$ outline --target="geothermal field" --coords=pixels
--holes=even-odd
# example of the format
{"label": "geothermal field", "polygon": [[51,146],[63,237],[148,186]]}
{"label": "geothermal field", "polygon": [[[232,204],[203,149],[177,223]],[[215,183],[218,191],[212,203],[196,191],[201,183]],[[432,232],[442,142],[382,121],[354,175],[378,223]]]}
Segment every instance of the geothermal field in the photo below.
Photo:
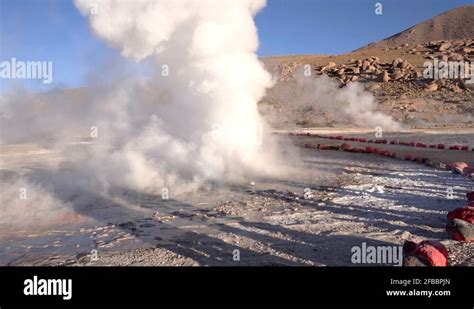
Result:
{"label": "geothermal field", "polygon": [[[347,54],[257,57],[258,37],[254,17],[264,6],[264,1],[180,2],[157,1],[136,3],[103,1],[102,14],[91,14],[88,0],[75,0],[75,6],[88,21],[93,34],[128,58],[154,70],[151,76],[127,76],[109,84],[34,93],[25,90],[2,93],[0,101],[0,265],[223,266],[358,266],[352,259],[352,248],[362,246],[401,246],[407,241],[436,241],[447,247],[450,266],[474,266],[474,247],[470,241],[455,239],[446,231],[449,211],[469,205],[466,194],[474,190],[474,90],[467,77],[431,79],[423,75],[424,62],[436,59],[471,62],[474,58],[474,31],[474,5],[448,11],[385,40],[379,41]],[[164,10],[168,18],[159,18]]]}
{"label": "geothermal field", "polygon": [[[68,192],[58,192],[58,196],[36,187],[30,197],[37,208],[33,211],[17,202],[3,223],[1,263],[11,265],[287,265],[351,265],[351,247],[365,242],[371,245],[397,245],[412,239],[441,241],[450,251],[451,264],[473,266],[473,247],[467,243],[450,240],[445,230],[447,212],[465,204],[465,192],[472,190],[472,180],[450,171],[431,167],[415,162],[362,153],[353,153],[337,150],[322,150],[295,146],[295,161],[287,162],[285,175],[271,177],[256,176],[240,182],[209,182],[188,193],[174,193],[170,188],[170,199],[163,199],[161,194],[145,193],[132,189],[111,190],[107,195],[79,191],[72,196],[56,197]],[[33,145],[9,145],[2,147],[4,181],[17,173],[40,178],[61,161],[53,152]],[[417,132],[406,136],[423,141],[455,139],[473,143],[472,133],[434,134]],[[321,139],[309,136],[293,136],[283,142],[304,145],[320,143]],[[433,150],[425,156],[441,157],[442,151]],[[240,261],[234,261],[235,249],[239,250]],[[91,253],[98,252],[98,260],[91,259]],[[419,153],[411,147],[405,147],[409,153]],[[464,153],[452,151],[458,160]],[[464,155],[464,159],[473,159],[470,153]],[[88,147],[87,143],[70,147]],[[388,145],[391,150],[404,148]],[[28,186],[18,182],[17,187]],[[448,188],[454,188],[450,197]]]}

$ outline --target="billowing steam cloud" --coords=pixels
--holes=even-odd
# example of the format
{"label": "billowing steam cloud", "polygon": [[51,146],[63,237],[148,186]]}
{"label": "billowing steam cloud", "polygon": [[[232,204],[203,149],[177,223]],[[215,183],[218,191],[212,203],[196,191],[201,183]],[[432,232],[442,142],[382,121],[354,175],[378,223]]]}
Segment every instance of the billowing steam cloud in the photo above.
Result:
{"label": "billowing steam cloud", "polygon": [[325,76],[315,78],[301,77],[297,78],[297,96],[298,104],[305,106],[311,106],[319,113],[327,112],[331,113],[334,121],[341,123],[351,123],[363,127],[374,127],[379,126],[386,130],[394,130],[400,128],[400,124],[391,117],[377,110],[377,105],[374,96],[369,92],[364,90],[361,84],[357,83],[351,83],[343,88],[339,88],[336,82],[331,80]]}
{"label": "billowing steam cloud", "polygon": [[[105,192],[112,187],[122,187],[161,194],[162,187],[170,187],[171,191],[187,191],[208,180],[225,181],[239,179],[244,176],[275,172],[274,141],[265,134],[265,126],[257,110],[257,103],[272,84],[271,77],[257,58],[258,39],[253,17],[266,3],[260,0],[126,1],[103,0],[99,1],[76,0],[75,4],[82,14],[88,17],[94,33],[113,47],[118,48],[124,57],[155,64],[155,74],[151,80],[131,78],[109,86],[91,88],[68,94],[51,93],[33,98],[25,94],[12,94],[2,99],[2,141],[7,142],[26,138],[59,151],[66,162],[49,175],[37,176],[35,180],[53,183],[55,191],[76,188]],[[77,136],[90,137],[90,145],[70,145]]]}
{"label": "billowing steam cloud", "polygon": [[[305,75],[302,65],[292,73],[274,72],[276,78],[283,79],[267,92],[265,100],[273,108],[267,109],[261,107],[269,120],[275,127],[286,120],[291,123],[307,122],[316,126],[322,126],[330,124],[351,125],[368,128],[381,127],[385,130],[397,130],[402,126],[390,116],[379,110],[375,97],[368,91],[364,90],[362,84],[354,81],[341,89],[338,82],[324,75],[320,76]],[[267,64],[272,69],[271,62]]]}
{"label": "billowing steam cloud", "polygon": [[[76,5],[83,14],[88,16],[94,32],[113,46],[120,49],[123,55],[138,60],[152,56],[157,66],[155,85],[158,96],[144,102],[132,97],[124,98],[124,103],[116,102],[110,108],[121,116],[112,124],[127,132],[120,132],[118,138],[128,137],[129,141],[123,146],[133,183],[145,180],[150,184],[160,182],[164,168],[174,172],[187,173],[197,177],[222,179],[238,175],[242,169],[259,170],[267,166],[261,152],[263,127],[256,105],[267,87],[271,86],[271,78],[259,61],[255,53],[258,46],[258,38],[252,16],[265,5],[265,1],[115,1],[109,0],[100,2],[97,12],[93,11],[92,1],[76,0]],[[140,115],[141,123],[131,121],[127,108],[132,108],[147,112]],[[118,130],[108,124],[102,125],[107,131]]]}

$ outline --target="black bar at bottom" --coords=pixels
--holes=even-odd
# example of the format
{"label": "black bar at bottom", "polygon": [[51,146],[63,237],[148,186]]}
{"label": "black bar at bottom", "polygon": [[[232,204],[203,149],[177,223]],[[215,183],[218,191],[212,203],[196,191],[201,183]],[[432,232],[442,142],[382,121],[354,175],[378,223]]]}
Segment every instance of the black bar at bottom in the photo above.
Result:
{"label": "black bar at bottom", "polygon": [[[466,305],[455,308],[472,308],[473,276],[473,268],[407,268],[385,267],[296,267],[292,268],[280,267],[235,267],[231,268],[223,267],[101,267],[0,267],[0,308],[8,309],[10,304],[55,304],[63,306],[76,304],[179,303],[231,303],[242,304],[246,303],[311,304],[426,304],[430,305],[451,304]],[[39,279],[72,279],[72,298],[65,301],[61,295],[44,296],[24,295],[25,280],[35,278]],[[387,293],[404,293],[391,291],[406,291],[404,296],[388,296]]]}

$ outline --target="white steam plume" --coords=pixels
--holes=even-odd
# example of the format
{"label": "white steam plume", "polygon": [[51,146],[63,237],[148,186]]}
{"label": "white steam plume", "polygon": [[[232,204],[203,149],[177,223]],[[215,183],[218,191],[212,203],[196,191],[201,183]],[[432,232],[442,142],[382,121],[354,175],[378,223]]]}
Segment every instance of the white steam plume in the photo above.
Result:
{"label": "white steam plume", "polygon": [[325,76],[315,78],[297,77],[297,95],[298,105],[312,106],[317,113],[328,112],[332,113],[335,121],[341,123],[348,123],[363,127],[372,127],[379,126],[386,130],[393,130],[400,129],[400,124],[390,116],[378,111],[376,101],[373,95],[369,92],[364,90],[363,86],[356,82],[348,84],[345,88],[340,88],[336,82]]}
{"label": "white steam plume", "polygon": [[[1,143],[32,141],[56,150],[66,162],[50,172],[31,176],[25,183],[36,187],[41,184],[54,186],[54,192],[73,192],[78,187],[98,193],[107,193],[109,188],[118,187],[159,194],[165,186],[173,192],[192,190],[204,183],[215,180],[221,182],[237,180],[250,176],[271,174],[281,170],[277,157],[276,143],[272,137],[265,134],[266,127],[257,110],[257,103],[264,95],[267,88],[272,86],[272,78],[257,58],[258,38],[253,16],[266,5],[262,0],[122,1],[103,0],[99,1],[76,0],[75,3],[80,12],[88,17],[94,33],[123,54],[146,65],[153,63],[155,67],[154,77],[147,81],[132,77],[107,86],[80,89],[76,91],[53,92],[33,97],[24,93],[4,95],[0,101]],[[98,134],[89,145],[70,145],[79,136],[89,136],[91,127],[96,127]],[[8,205],[2,205],[2,211],[7,212]],[[7,202],[9,198],[5,197],[0,202]],[[165,67],[169,74],[162,74]]]}
{"label": "white steam plume", "polygon": [[[210,0],[206,1],[118,1],[108,0],[99,2],[98,11],[94,14],[91,1],[75,0],[76,5],[83,14],[89,17],[93,31],[112,46],[119,48],[124,56],[139,60],[152,56],[156,64],[156,88],[164,89],[162,98],[151,99],[152,112],[142,127],[138,136],[134,136],[124,147],[126,159],[132,170],[133,181],[143,180],[156,181],[162,172],[160,166],[167,168],[173,166],[198,177],[218,179],[232,177],[247,169],[253,171],[265,169],[269,163],[262,152],[261,135],[263,126],[256,104],[271,84],[271,76],[264,70],[255,53],[258,46],[258,39],[253,16],[265,5],[265,1]],[[134,106],[146,104],[133,97],[126,104]],[[163,74],[164,70],[169,70],[169,75]],[[127,124],[129,119],[119,119]]]}
{"label": "white steam plume", "polygon": [[[264,101],[270,104],[261,106],[262,112],[270,123],[276,126],[286,121],[291,123],[304,121],[317,126],[330,124],[343,125],[355,125],[360,127],[373,128],[379,126],[386,130],[396,130],[401,128],[401,124],[390,116],[379,110],[376,98],[358,82],[353,82],[341,88],[339,83],[324,75],[315,77],[305,75],[302,67],[290,74],[275,72],[275,78],[282,80],[268,90]],[[267,65],[272,68],[270,60]]]}

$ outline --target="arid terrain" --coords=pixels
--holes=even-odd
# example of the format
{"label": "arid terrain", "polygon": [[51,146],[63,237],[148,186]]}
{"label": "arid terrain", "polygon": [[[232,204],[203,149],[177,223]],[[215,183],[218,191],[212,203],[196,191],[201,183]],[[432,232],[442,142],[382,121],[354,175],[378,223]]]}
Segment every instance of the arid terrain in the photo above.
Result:
{"label": "arid terrain", "polygon": [[[106,195],[95,195],[85,192],[70,196],[58,194],[58,209],[33,210],[22,224],[8,224],[29,213],[28,209],[0,219],[0,265],[114,265],[193,266],[197,265],[260,266],[304,265],[325,266],[351,266],[351,248],[365,242],[369,245],[401,246],[405,240],[438,240],[448,248],[452,266],[474,266],[474,246],[470,243],[451,240],[445,230],[447,211],[466,205],[465,193],[473,190],[473,179],[439,167],[459,160],[474,166],[474,98],[473,85],[463,78],[434,80],[423,77],[424,63],[432,60],[473,62],[474,58],[474,6],[467,6],[440,15],[384,40],[343,55],[312,55],[269,57],[261,60],[277,82],[259,104],[260,112],[280,138],[279,143],[292,146],[295,160],[287,163],[288,173],[278,177],[256,177],[243,182],[223,183],[209,183],[192,193],[172,194],[166,200],[159,194],[150,194],[120,189],[112,190]],[[308,132],[325,136],[337,135],[377,139],[375,126],[353,123],[353,115],[340,113],[342,106],[319,105],[317,96],[301,102],[299,78],[305,65],[309,65],[311,73],[308,78],[315,81],[323,75],[335,85],[336,91],[347,89],[352,84],[360,85],[373,113],[379,112],[392,118],[400,127],[383,129],[383,139],[430,144],[467,145],[468,151],[445,150],[385,144],[379,147],[398,153],[395,158],[336,150],[318,149],[319,144],[335,145],[337,141],[301,134]],[[0,144],[0,181],[5,184],[24,176],[40,181],[52,166],[67,166],[67,159],[46,147],[33,144]],[[408,155],[426,158],[437,164],[432,166],[403,158]],[[81,98],[81,89],[68,92],[69,98]],[[350,142],[355,146],[366,147],[367,143]],[[87,147],[87,141],[70,147]]]}
{"label": "arid terrain", "polygon": [[329,76],[342,88],[356,82],[360,84],[375,96],[380,111],[393,116],[395,120],[410,126],[424,127],[463,126],[472,127],[474,110],[473,83],[461,78],[431,79],[423,76],[425,62],[437,60],[441,61],[472,62],[474,58],[474,6],[466,6],[447,12],[404,31],[385,40],[371,44],[350,53],[339,55],[311,55],[272,57],[262,59],[266,66],[276,77],[278,81],[258,107],[268,118],[273,126],[282,128],[295,126],[306,127],[334,126],[340,124],[334,120],[335,111],[322,108],[316,105],[302,104],[299,99],[297,75],[302,75],[301,69],[308,64],[311,69],[311,78],[322,76]]}
{"label": "arid terrain", "polygon": [[[395,159],[333,151],[301,149],[302,162],[294,162],[290,174],[280,179],[254,179],[251,183],[211,185],[197,192],[173,197],[165,201],[158,195],[149,195],[128,191],[116,192],[109,197],[82,195],[68,201],[71,207],[60,212],[37,213],[37,217],[48,225],[34,229],[29,226],[21,226],[7,234],[3,232],[0,242],[3,249],[0,258],[1,264],[14,265],[293,265],[351,265],[351,248],[365,242],[369,245],[399,245],[408,239],[433,239],[442,241],[450,250],[453,265],[474,265],[472,246],[448,239],[445,229],[447,211],[464,204],[465,194],[472,186],[472,181],[453,173]],[[2,157],[9,167],[17,169],[42,166],[52,159],[51,154],[25,154],[22,162],[14,163],[16,155],[12,151],[9,156]],[[452,197],[448,197],[446,188],[454,188]],[[240,260],[234,260],[235,249],[239,250]],[[96,249],[98,260],[92,257]],[[313,139],[303,137],[305,142]]]}

